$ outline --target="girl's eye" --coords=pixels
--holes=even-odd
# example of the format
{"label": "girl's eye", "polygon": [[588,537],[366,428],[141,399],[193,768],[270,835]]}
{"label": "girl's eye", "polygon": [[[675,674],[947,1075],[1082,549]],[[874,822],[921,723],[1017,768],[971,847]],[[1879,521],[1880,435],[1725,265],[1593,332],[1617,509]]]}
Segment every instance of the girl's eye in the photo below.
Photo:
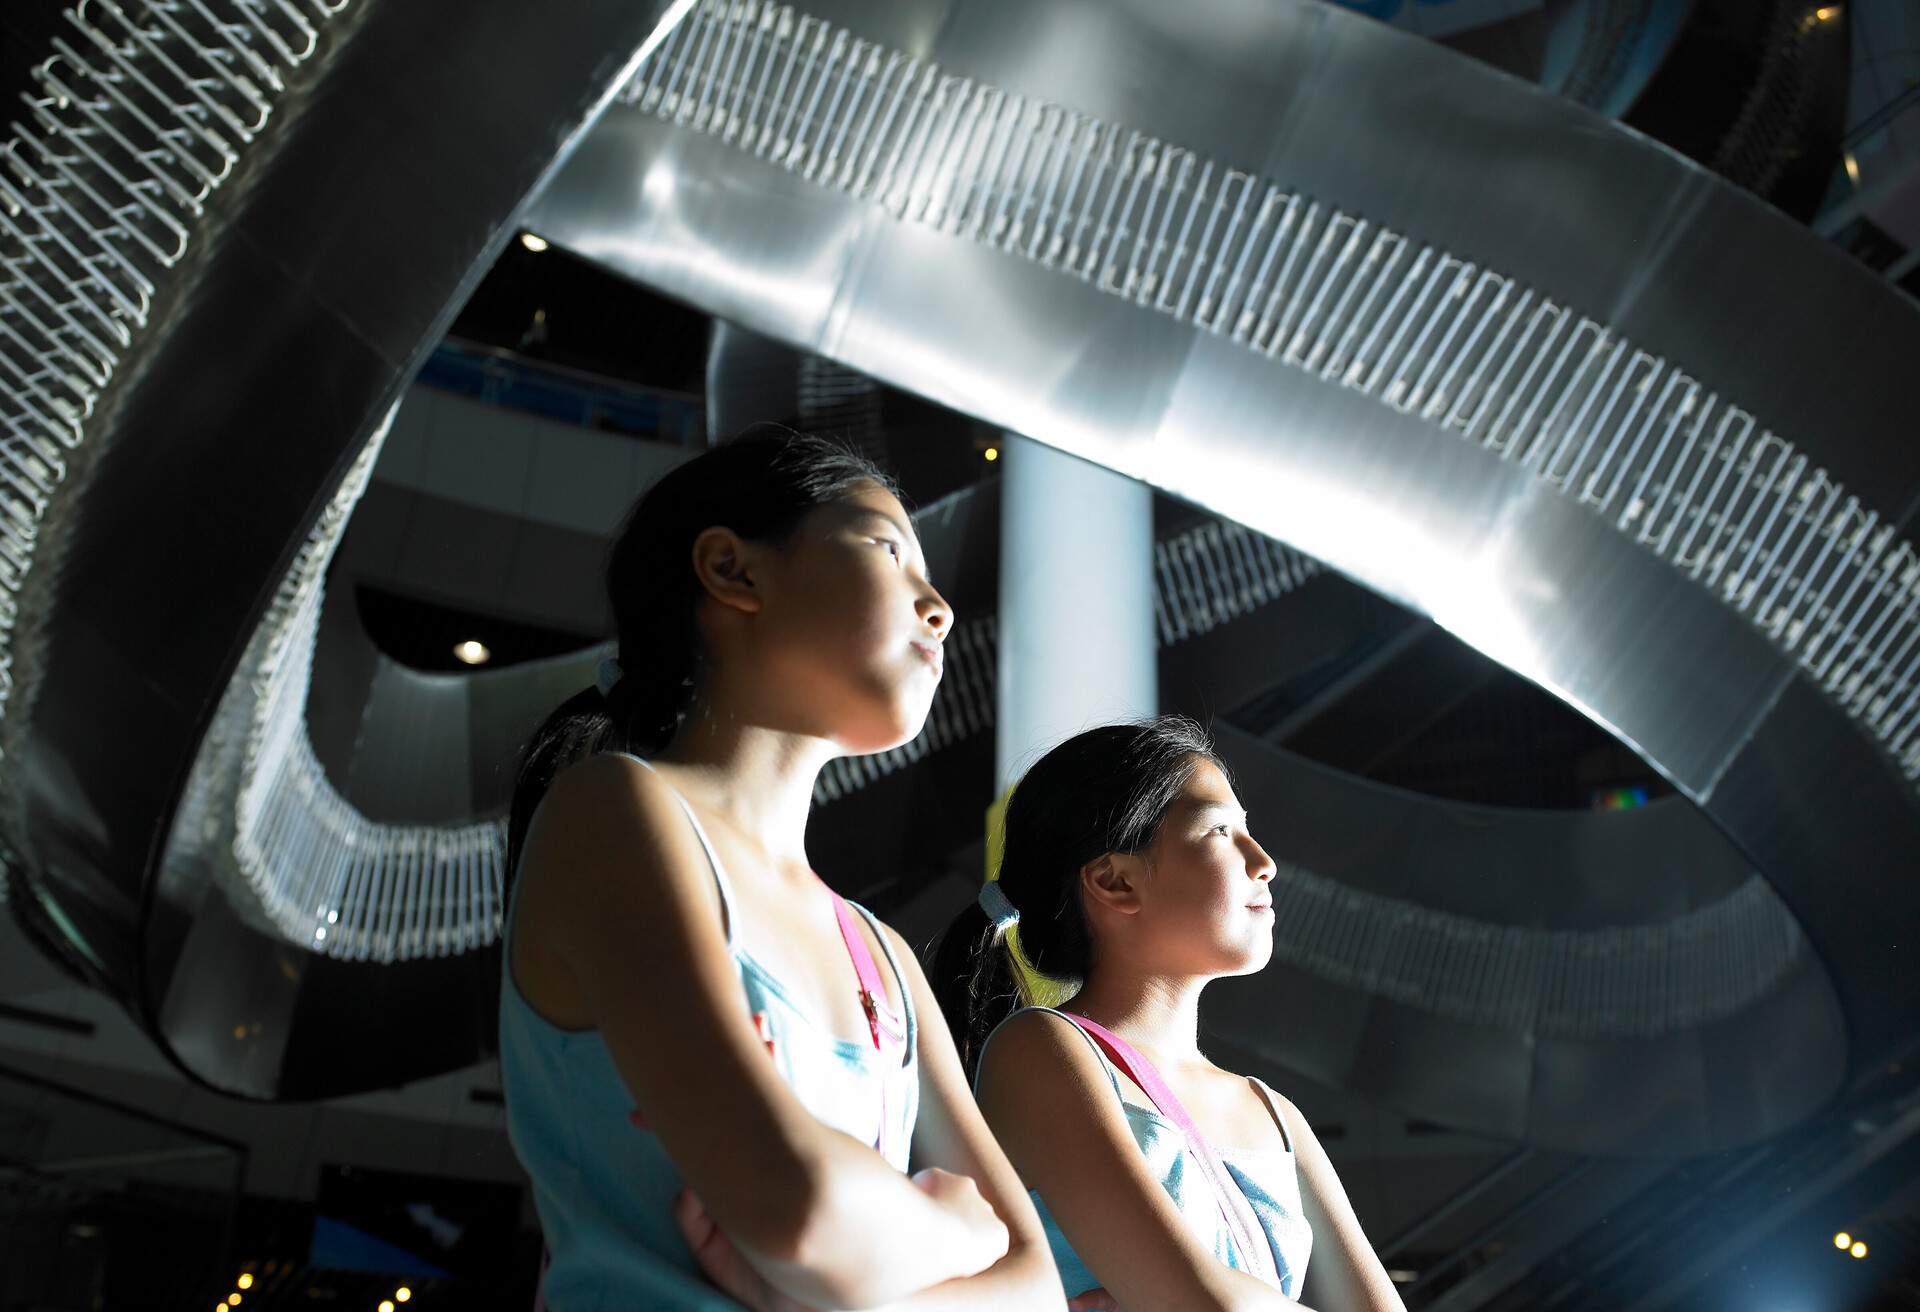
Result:
{"label": "girl's eye", "polygon": [[898,542],[887,539],[879,539],[880,544],[887,548],[896,561],[902,559],[902,548]]}
{"label": "girl's eye", "polygon": [[1223,823],[1214,827],[1212,832],[1225,836],[1231,836],[1231,826]]}

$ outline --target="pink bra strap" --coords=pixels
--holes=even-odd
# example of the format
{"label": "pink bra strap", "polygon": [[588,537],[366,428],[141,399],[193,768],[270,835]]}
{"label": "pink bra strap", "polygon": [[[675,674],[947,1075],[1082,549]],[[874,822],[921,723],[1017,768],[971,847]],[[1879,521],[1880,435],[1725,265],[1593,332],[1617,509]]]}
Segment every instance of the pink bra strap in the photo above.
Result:
{"label": "pink bra strap", "polygon": [[1278,1274],[1273,1267],[1271,1250],[1243,1192],[1236,1185],[1179,1100],[1149,1060],[1121,1038],[1085,1016],[1061,1012],[1099,1044],[1119,1068],[1150,1098],[1157,1110],[1183,1132],[1197,1164],[1210,1181],[1231,1235],[1253,1274],[1278,1287]]}
{"label": "pink bra strap", "polygon": [[[840,933],[853,964],[860,987],[860,1000],[868,1021],[875,1048],[884,1056],[899,1050],[905,1044],[905,1031],[887,1003],[883,984],[873,955],[859,932],[850,905],[837,893],[829,889]],[[891,1114],[882,1084],[881,1121],[875,1147],[884,1156],[892,1156]]]}
{"label": "pink bra strap", "polygon": [[876,962],[854,920],[854,915],[848,903],[836,893],[831,893],[839,929],[859,982],[862,1006],[866,1013],[875,1048],[883,1052],[904,1042],[904,1031],[892,1013]]}

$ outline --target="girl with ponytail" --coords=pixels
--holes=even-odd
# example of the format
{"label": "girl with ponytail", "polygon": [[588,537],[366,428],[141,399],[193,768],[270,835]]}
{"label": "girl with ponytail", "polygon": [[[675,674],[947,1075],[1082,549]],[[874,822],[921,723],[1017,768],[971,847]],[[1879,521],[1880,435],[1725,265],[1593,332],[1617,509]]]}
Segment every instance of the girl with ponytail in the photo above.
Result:
{"label": "girl with ponytail", "polygon": [[613,546],[605,580],[618,646],[596,681],[551,714],[524,751],[511,808],[500,1035],[509,1137],[529,1174],[550,1257],[542,1294],[551,1309],[1060,1306],[1059,1284],[1034,1209],[978,1113],[924,977],[899,935],[828,889],[810,869],[802,841],[815,777],[830,758],[890,749],[920,731],[941,671],[941,646],[953,623],[891,482],[862,457],[817,437],[756,430],[671,471],[638,502]]}
{"label": "girl with ponytail", "polygon": [[1033,1194],[1065,1289],[1075,1308],[1296,1308],[1310,1249],[1314,1252],[1316,1308],[1404,1312],[1396,1291],[1359,1225],[1333,1167],[1298,1110],[1259,1080],[1216,1067],[1198,1048],[1198,999],[1209,980],[1262,969],[1272,955],[1272,861],[1248,831],[1247,817],[1205,732],[1189,719],[1164,717],[1088,730],[1047,752],[1018,783],[1006,806],[1000,870],[945,932],[932,967],[940,999],[985,1116]]}

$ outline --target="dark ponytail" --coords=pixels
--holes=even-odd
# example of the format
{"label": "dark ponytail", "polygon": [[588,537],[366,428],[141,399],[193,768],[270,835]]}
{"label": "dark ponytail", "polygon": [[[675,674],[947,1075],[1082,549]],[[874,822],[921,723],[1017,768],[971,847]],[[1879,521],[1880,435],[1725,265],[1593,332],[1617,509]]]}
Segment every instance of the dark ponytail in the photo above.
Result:
{"label": "dark ponytail", "polygon": [[595,684],[574,695],[549,715],[525,746],[517,770],[508,826],[507,879],[513,879],[534,812],[554,778],[569,765],[601,751],[659,752],[673,739],[691,703],[702,656],[695,614],[701,590],[690,565],[693,540],[710,526],[727,527],[744,539],[784,546],[809,511],[840,500],[871,483],[899,496],[895,481],[856,450],[832,440],[771,425],[759,425],[667,472],[635,503],[609,550],[605,579],[621,674],[607,695]]}
{"label": "dark ponytail", "polygon": [[1080,870],[1105,854],[1136,854],[1153,844],[1172,804],[1202,759],[1221,765],[1209,736],[1196,722],[1179,715],[1089,729],[1050,749],[1020,780],[1007,803],[998,886],[1019,914],[1018,924],[1006,933],[995,928],[977,901],[963,908],[939,940],[930,968],[931,981],[969,1076],[974,1075],[984,1043],[996,1025],[1019,1006],[1037,1001],[1021,974],[1028,969],[1055,983],[1077,988],[1093,968],[1094,948],[1080,893]]}

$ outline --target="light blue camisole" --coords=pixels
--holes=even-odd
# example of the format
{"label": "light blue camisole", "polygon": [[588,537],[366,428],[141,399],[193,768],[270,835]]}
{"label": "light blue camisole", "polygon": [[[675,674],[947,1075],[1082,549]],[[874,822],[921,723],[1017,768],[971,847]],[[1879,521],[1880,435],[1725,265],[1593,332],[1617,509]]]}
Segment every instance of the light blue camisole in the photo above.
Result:
{"label": "light blue camisole", "polygon": [[[511,970],[512,902],[505,923],[506,954],[500,1005],[500,1063],[509,1138],[528,1175],[550,1258],[543,1291],[551,1312],[645,1309],[737,1309],[699,1273],[669,1209],[682,1188],[679,1174],[654,1134],[629,1123],[634,1104],[597,1030],[563,1031],[537,1014],[518,991]],[[886,937],[863,908],[896,979],[904,1013],[906,1055],[883,1063],[876,1048],[840,1039],[824,1029],[734,937],[734,903],[722,866],[698,819],[681,801],[712,867],[729,939],[751,1013],[763,1016],[762,1033],[772,1038],[772,1059],[783,1079],[818,1120],[868,1143],[877,1141],[884,1108],[890,1161],[904,1171],[919,1098],[916,1019],[910,994]]]}
{"label": "light blue camisole", "polygon": [[[1281,1147],[1255,1149],[1214,1146],[1214,1150],[1252,1207],[1271,1250],[1282,1294],[1297,1299],[1312,1246],[1312,1232],[1302,1210],[1296,1166],[1289,1136],[1269,1088],[1254,1080],[1281,1128]],[[1085,1031],[1073,1026],[1098,1057],[1122,1106],[1131,1132],[1153,1174],[1160,1179],[1191,1231],[1224,1263],[1235,1270],[1247,1271],[1208,1179],[1193,1160],[1180,1127],[1153,1110],[1126,1101],[1113,1063]],[[1077,1255],[1038,1191],[1031,1192],[1068,1297],[1105,1284]],[[1021,1011],[1044,1010],[1067,1017],[1051,1008],[1026,1008]]]}

